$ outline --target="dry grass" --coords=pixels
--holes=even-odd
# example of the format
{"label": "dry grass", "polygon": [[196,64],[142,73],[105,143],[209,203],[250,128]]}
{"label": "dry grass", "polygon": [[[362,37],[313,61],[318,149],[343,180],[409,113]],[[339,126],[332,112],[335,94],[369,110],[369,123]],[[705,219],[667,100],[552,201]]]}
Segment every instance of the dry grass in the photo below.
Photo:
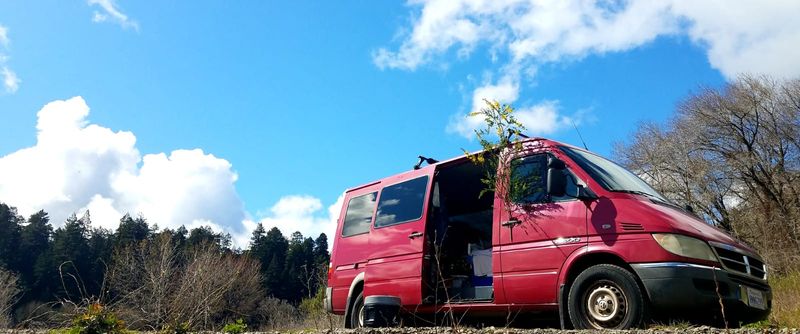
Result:
{"label": "dry grass", "polygon": [[773,290],[773,306],[771,316],[771,321],[779,326],[793,328],[800,328],[800,270],[796,270],[787,274],[770,279],[770,284]]}

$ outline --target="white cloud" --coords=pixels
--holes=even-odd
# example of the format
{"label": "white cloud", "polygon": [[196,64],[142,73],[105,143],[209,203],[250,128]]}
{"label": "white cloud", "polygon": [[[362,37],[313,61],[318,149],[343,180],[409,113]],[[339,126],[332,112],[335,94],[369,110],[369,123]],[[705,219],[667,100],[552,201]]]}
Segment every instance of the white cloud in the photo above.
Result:
{"label": "white cloud", "polygon": [[124,28],[131,28],[138,31],[139,27],[137,22],[131,19],[125,14],[120,11],[114,0],[88,0],[88,4],[91,6],[96,6],[100,7],[101,11],[94,11],[92,21],[95,22],[106,22],[110,21],[118,24]]}
{"label": "white cloud", "polygon": [[[410,6],[419,8],[419,14],[411,19],[412,27],[400,35],[402,39],[396,51],[381,47],[372,54],[377,67],[412,70],[429,63],[446,63],[449,54],[454,51],[459,58],[467,57],[482,45],[486,47],[493,63],[500,62],[500,81],[485,82],[474,90],[472,110],[480,107],[482,98],[496,99],[504,103],[513,103],[519,93],[519,81],[531,78],[541,64],[580,59],[588,55],[625,51],[647,44],[659,37],[685,35],[706,51],[710,65],[730,79],[743,72],[765,73],[778,77],[794,77],[800,75],[800,36],[800,21],[794,18],[800,10],[800,1],[695,1],[673,0],[668,1],[514,0],[418,0],[409,2]],[[476,121],[458,117],[447,126],[449,131],[471,136]],[[551,124],[555,127],[537,127],[543,134],[553,131],[559,123],[543,120],[541,124]],[[524,110],[546,110],[523,105]]]}
{"label": "white cloud", "polygon": [[21,81],[14,71],[9,68],[7,64],[9,57],[5,52],[7,53],[10,42],[8,35],[8,29],[4,26],[0,24],[0,46],[3,46],[0,49],[0,75],[2,75],[2,82],[5,92],[11,94],[15,93],[19,89],[19,85]]}
{"label": "white cloud", "polygon": [[[506,77],[495,84],[487,82],[482,86],[474,90],[472,98],[472,106],[470,113],[478,111],[485,106],[484,100],[495,100],[510,103],[517,100],[519,93],[519,85],[516,79],[510,77]],[[484,120],[479,116],[459,115],[455,115],[451,120],[447,128],[447,132],[456,133],[468,138],[474,135],[474,130],[480,127]]]}
{"label": "white cloud", "polygon": [[[136,147],[136,137],[130,132],[113,130],[88,122],[90,108],[81,97],[47,103],[38,113],[36,144],[0,158],[0,201],[17,207],[20,213],[26,216],[44,208],[58,227],[73,212],[80,214],[89,209],[94,225],[114,229],[124,213],[141,214],[151,223],[166,228],[209,226],[216,231],[224,231],[232,234],[236,246],[246,247],[255,223],[250,219],[235,189],[237,177],[230,162],[197,149],[142,155]],[[270,215],[260,220],[271,226],[278,226],[286,234],[299,230],[309,236],[332,231],[331,218],[323,211],[321,201],[311,196],[286,196],[274,205]]]}
{"label": "white cloud", "polygon": [[256,221],[250,220],[246,222],[248,234],[242,234],[234,237],[240,239],[239,243],[247,243],[258,222],[267,230],[277,226],[287,238],[294,231],[300,231],[306,237],[316,238],[321,233],[325,233],[329,239],[329,247],[332,246],[332,242],[336,229],[336,224],[343,202],[344,196],[340,195],[335,203],[329,206],[326,213],[321,211],[323,207],[321,201],[314,197],[306,195],[291,195],[283,197],[274,205],[270,209],[268,214]]}
{"label": "white cloud", "polygon": [[15,93],[19,89],[19,85],[21,81],[18,77],[15,72],[14,72],[6,66],[2,66],[3,85],[7,93]]}
{"label": "white cloud", "polygon": [[0,43],[3,47],[7,47],[10,42],[8,38],[8,30],[5,26],[1,25],[0,26]]}

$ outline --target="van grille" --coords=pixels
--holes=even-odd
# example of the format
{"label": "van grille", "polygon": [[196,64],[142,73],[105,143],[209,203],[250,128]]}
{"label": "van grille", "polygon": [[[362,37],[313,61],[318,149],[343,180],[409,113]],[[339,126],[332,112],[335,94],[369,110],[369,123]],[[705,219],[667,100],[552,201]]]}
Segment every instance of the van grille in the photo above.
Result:
{"label": "van grille", "polygon": [[760,279],[766,279],[766,269],[762,260],[750,255],[740,252],[735,249],[731,249],[715,245],[714,249],[723,265],[726,269]]}

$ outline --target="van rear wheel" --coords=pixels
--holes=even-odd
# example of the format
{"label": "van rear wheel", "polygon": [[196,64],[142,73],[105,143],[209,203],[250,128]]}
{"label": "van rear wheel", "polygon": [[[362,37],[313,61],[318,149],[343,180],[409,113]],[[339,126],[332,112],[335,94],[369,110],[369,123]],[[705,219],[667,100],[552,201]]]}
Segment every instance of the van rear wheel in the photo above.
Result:
{"label": "van rear wheel", "polygon": [[364,309],[364,299],[363,292],[360,292],[356,298],[353,303],[352,311],[350,313],[350,320],[351,328],[364,328],[364,320],[365,316]]}
{"label": "van rear wheel", "polygon": [[634,275],[630,272],[616,265],[602,264],[590,267],[579,274],[571,286],[568,297],[568,311],[573,324],[577,329],[625,329],[640,327],[644,324],[646,311],[646,302]]}

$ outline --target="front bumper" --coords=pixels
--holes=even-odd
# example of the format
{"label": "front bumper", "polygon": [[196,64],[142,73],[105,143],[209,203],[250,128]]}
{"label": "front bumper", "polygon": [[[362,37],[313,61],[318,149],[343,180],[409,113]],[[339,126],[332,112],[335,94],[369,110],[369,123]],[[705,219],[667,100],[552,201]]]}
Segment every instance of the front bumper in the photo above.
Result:
{"label": "front bumper", "polygon": [[[720,307],[720,298],[723,302],[726,317],[730,320],[749,322],[766,319],[770,312],[772,304],[772,294],[770,286],[763,281],[728,272],[724,269],[687,263],[675,262],[662,262],[660,263],[643,263],[631,265],[643,283],[652,305],[660,312],[678,315],[685,315],[705,318],[718,315]],[[764,309],[752,307],[748,297],[747,288],[755,289],[761,292],[764,300]],[[751,304],[757,304],[754,300]]]}

